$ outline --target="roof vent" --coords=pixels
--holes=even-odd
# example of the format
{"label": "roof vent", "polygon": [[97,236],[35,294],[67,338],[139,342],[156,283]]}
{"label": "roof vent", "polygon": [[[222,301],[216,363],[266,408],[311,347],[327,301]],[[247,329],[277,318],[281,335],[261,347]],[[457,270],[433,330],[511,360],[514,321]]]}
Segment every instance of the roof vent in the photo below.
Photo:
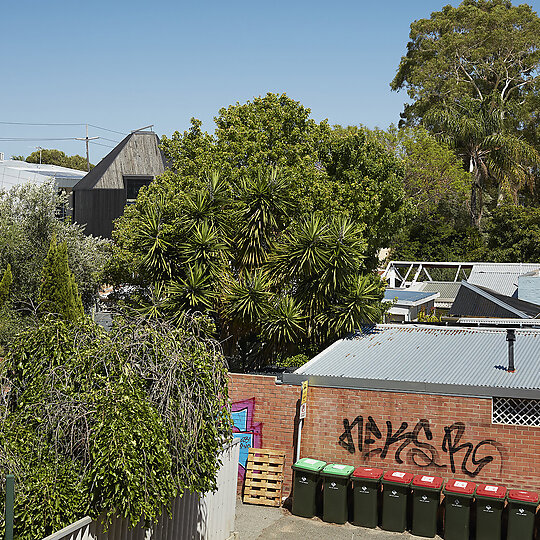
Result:
{"label": "roof vent", "polygon": [[516,339],[515,330],[513,329],[507,329],[507,334],[506,339],[508,343],[508,367],[507,371],[512,373],[515,372],[514,359],[514,343]]}

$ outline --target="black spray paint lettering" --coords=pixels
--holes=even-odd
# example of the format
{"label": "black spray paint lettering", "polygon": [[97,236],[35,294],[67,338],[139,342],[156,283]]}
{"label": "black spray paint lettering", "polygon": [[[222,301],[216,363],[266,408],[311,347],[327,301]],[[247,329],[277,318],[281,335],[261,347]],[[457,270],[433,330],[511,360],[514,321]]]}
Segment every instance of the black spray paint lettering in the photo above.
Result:
{"label": "black spray paint lettering", "polygon": [[[438,449],[427,441],[433,441],[433,436],[428,419],[420,419],[411,431],[407,431],[408,423],[404,421],[394,433],[391,421],[386,421],[386,433],[383,444],[383,437],[382,433],[373,417],[369,416],[364,429],[364,420],[362,416],[357,416],[351,424],[347,418],[343,419],[344,432],[340,435],[338,444],[354,455],[357,448],[364,458],[378,456],[382,459],[386,458],[393,445],[399,443],[393,457],[398,464],[403,464],[402,452],[411,445],[406,454],[416,466],[446,468],[446,465],[440,463]],[[465,431],[465,424],[458,422],[444,428],[444,436],[442,444],[442,451],[448,454],[452,472],[456,473],[455,454],[462,451],[461,471],[472,477],[476,476],[486,465],[494,461],[494,457],[490,455],[478,459],[478,451],[485,446],[491,446],[497,450],[501,458],[501,469],[503,456],[502,445],[491,439],[487,439],[480,442],[475,446],[470,442],[460,444],[462,438]],[[356,447],[352,432],[357,426],[357,436]],[[475,468],[470,471],[469,464],[469,459]],[[371,448],[375,443],[379,443],[379,447]],[[426,437],[424,441],[419,437]]]}
{"label": "black spray paint lettering", "polygon": [[[465,450],[465,454],[462,458],[461,471],[471,477],[477,476],[483,468],[494,460],[494,456],[489,455],[477,460],[477,453],[482,446],[492,446],[497,450],[501,458],[501,464],[503,459],[502,445],[494,440],[488,439],[482,441],[475,446],[470,442],[459,444],[465,431],[465,424],[461,422],[456,422],[450,426],[444,428],[445,433],[442,445],[443,452],[448,452],[451,469],[454,474],[456,471],[454,456],[455,453]],[[467,466],[471,457],[472,465],[477,467],[471,471]],[[454,438],[451,436],[455,432]]]}

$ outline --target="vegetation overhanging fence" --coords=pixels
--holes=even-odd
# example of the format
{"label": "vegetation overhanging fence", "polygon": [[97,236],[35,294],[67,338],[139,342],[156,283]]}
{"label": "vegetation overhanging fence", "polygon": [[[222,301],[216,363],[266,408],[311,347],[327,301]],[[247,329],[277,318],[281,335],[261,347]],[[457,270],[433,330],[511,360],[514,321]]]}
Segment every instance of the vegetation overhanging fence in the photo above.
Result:
{"label": "vegetation overhanging fence", "polygon": [[222,464],[217,476],[217,491],[203,496],[186,492],[171,503],[171,514],[164,513],[157,523],[148,528],[138,525],[132,529],[127,519],[115,518],[107,527],[89,517],[85,517],[42,540],[189,540],[225,540],[230,537],[234,530],[236,495],[240,440],[236,439],[225,448],[220,456]]}

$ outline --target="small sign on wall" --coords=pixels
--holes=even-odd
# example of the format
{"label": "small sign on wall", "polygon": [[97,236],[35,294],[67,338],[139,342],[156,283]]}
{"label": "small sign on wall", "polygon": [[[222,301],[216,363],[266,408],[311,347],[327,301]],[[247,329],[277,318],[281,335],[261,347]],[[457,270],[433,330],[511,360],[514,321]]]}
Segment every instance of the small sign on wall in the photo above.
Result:
{"label": "small sign on wall", "polygon": [[300,411],[299,418],[303,420],[306,416],[307,412],[307,400],[308,386],[308,382],[307,380],[302,382],[301,398],[300,407]]}

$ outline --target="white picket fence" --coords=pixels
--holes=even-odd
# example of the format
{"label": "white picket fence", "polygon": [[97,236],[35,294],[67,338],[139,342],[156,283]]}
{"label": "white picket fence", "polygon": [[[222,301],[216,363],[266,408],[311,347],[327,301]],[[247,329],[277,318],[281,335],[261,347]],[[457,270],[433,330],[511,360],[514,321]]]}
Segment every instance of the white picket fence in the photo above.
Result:
{"label": "white picket fence", "polygon": [[170,516],[165,512],[156,524],[147,529],[141,526],[132,527],[126,519],[115,519],[106,528],[98,521],[93,521],[90,517],[86,517],[49,536],[43,540],[225,540],[231,537],[234,531],[236,496],[240,440],[236,438],[221,454],[222,465],[218,474],[216,492],[203,495],[186,493],[181,497],[177,497],[172,503]]}

